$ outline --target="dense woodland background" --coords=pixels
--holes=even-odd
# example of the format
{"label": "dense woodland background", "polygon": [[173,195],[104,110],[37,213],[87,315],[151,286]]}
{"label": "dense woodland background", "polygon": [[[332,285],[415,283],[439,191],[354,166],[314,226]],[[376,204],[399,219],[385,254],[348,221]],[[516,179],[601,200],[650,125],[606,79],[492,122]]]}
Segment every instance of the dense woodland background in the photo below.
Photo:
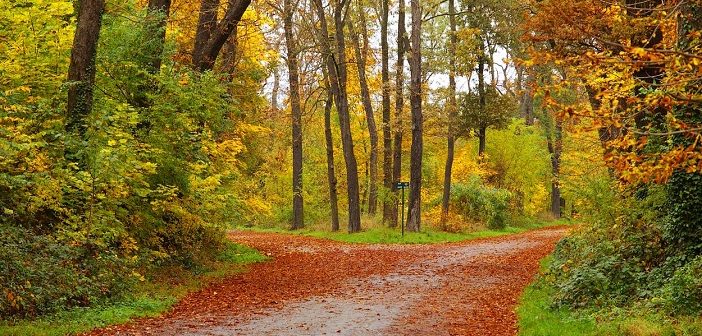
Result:
{"label": "dense woodland background", "polygon": [[558,246],[545,279],[555,290],[554,304],[572,308],[645,307],[676,315],[699,315],[702,307],[702,7],[700,0],[577,1],[483,0],[380,1],[344,0],[218,1],[6,0],[0,3],[0,264],[0,316],[15,319],[45,315],[69,308],[94,305],[123,297],[136,285],[164,267],[202,270],[225,248],[223,231],[236,226],[358,231],[381,226],[399,227],[397,181],[410,181],[406,229],[461,232],[517,226],[546,218],[569,217],[582,225]]}

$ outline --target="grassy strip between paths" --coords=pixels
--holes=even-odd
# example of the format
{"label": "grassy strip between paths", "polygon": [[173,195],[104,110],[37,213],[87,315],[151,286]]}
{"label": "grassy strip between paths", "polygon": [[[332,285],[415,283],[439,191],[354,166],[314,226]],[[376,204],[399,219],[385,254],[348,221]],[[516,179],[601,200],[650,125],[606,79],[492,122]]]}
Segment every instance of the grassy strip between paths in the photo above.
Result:
{"label": "grassy strip between paths", "polygon": [[[554,289],[542,280],[537,280],[525,290],[517,310],[519,321],[519,335],[526,336],[555,336],[568,335],[605,336],[613,335],[644,336],[702,335],[702,318],[670,318],[646,308],[615,309],[611,311],[572,311],[562,308],[551,308],[551,297]],[[547,257],[542,263],[544,265],[550,261]]]}
{"label": "grassy strip between paths", "polygon": [[161,272],[169,281],[144,282],[136,288],[131,298],[106,305],[87,308],[75,309],[31,321],[25,320],[13,323],[0,320],[0,335],[22,336],[27,335],[39,335],[46,336],[75,334],[89,331],[93,329],[110,325],[126,323],[132,318],[157,316],[166,311],[181,298],[190,292],[194,291],[219,278],[244,271],[246,265],[269,259],[255,250],[238,244],[228,243],[225,250],[208,270],[198,275],[182,270],[165,270]]}
{"label": "grassy strip between paths", "polygon": [[367,244],[425,244],[455,242],[494,237],[525,232],[531,230],[551,226],[567,225],[570,222],[563,220],[557,221],[543,221],[526,223],[517,227],[508,227],[502,230],[483,230],[474,232],[460,233],[453,233],[438,231],[430,229],[425,229],[420,232],[407,232],[406,230],[403,238],[400,228],[391,228],[380,226],[375,226],[367,228],[360,232],[351,234],[344,231],[334,232],[313,228],[307,228],[295,231],[291,231],[281,228],[268,228],[250,227],[244,228],[238,227],[239,230],[251,230],[261,232],[269,232],[301,235],[350,243]]}

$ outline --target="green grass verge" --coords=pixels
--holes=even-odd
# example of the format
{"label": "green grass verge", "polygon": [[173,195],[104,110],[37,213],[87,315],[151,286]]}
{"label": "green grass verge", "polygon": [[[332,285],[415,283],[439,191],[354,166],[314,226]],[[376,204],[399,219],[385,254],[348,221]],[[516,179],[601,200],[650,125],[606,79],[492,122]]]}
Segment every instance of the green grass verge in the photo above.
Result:
{"label": "green grass verge", "polygon": [[292,231],[282,228],[237,227],[236,229],[243,230],[251,230],[261,232],[269,232],[301,235],[350,243],[365,244],[426,244],[456,242],[514,234],[549,226],[554,226],[565,225],[570,222],[560,220],[558,221],[534,221],[522,224],[518,227],[508,227],[502,230],[482,230],[474,232],[458,233],[450,233],[429,229],[425,229],[420,232],[405,232],[404,237],[400,228],[392,228],[376,225],[367,227],[360,232],[351,234],[344,231],[334,232],[317,228],[307,228],[300,230]]}
{"label": "green grass verge", "polygon": [[87,308],[74,309],[54,315],[41,318],[37,320],[24,320],[16,322],[0,322],[0,335],[25,336],[39,336],[70,335],[89,331],[95,328],[125,323],[134,318],[157,316],[166,311],[181,298],[188,293],[198,289],[218,278],[244,271],[246,265],[269,259],[254,249],[233,243],[228,243],[227,247],[214,263],[204,273],[196,275],[191,272],[173,269],[163,270],[155,277],[159,281],[147,281],[137,286],[132,297],[124,300],[106,305]]}
{"label": "green grass verge", "polygon": [[[559,309],[551,307],[551,298],[554,291],[552,287],[539,279],[525,290],[517,310],[519,321],[519,335],[526,336],[549,336],[572,335],[599,336],[621,335],[634,336],[667,336],[684,335],[697,336],[702,335],[702,317],[680,317],[672,318],[643,307],[629,308],[625,309],[617,308],[607,311],[573,311],[561,308]],[[547,257],[543,263],[549,262]]]}

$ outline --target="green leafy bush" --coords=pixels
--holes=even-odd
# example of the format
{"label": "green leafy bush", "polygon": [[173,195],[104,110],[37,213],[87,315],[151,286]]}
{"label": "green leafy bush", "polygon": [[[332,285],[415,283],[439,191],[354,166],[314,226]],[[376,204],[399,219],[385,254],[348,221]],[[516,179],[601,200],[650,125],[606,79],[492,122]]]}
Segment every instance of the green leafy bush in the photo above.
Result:
{"label": "green leafy bush", "polygon": [[666,301],[665,303],[667,310],[674,314],[679,313],[692,315],[697,313],[702,312],[702,256],[699,256],[685,266],[677,270],[667,283],[663,289],[663,295]]}
{"label": "green leafy bush", "polygon": [[506,227],[509,216],[509,207],[511,194],[507,191],[502,189],[491,188],[482,184],[479,177],[473,175],[467,183],[456,184],[452,186],[451,192],[452,204],[464,218],[485,223],[491,229],[502,229]]}
{"label": "green leafy bush", "polygon": [[0,231],[0,274],[0,316],[30,316],[58,311],[67,307],[88,306],[120,294],[131,285],[136,275],[133,271],[133,260],[131,256],[134,247],[125,246],[131,241],[123,233],[103,232],[102,236],[96,236],[97,232],[87,236],[80,237],[74,234],[64,235],[38,235],[25,228],[2,225]]}

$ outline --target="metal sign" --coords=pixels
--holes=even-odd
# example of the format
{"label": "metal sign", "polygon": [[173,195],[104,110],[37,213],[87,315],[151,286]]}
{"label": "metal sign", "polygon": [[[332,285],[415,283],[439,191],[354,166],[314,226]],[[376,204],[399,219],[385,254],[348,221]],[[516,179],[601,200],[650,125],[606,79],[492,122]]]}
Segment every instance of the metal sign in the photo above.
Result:
{"label": "metal sign", "polygon": [[396,182],[395,184],[395,188],[398,189],[405,189],[409,188],[410,184],[409,182]]}
{"label": "metal sign", "polygon": [[401,222],[401,229],[402,235],[404,238],[404,232],[405,222],[404,218],[405,204],[405,189],[409,189],[410,183],[408,182],[396,182],[395,184],[395,188],[397,189],[401,189],[402,191],[402,201]]}

